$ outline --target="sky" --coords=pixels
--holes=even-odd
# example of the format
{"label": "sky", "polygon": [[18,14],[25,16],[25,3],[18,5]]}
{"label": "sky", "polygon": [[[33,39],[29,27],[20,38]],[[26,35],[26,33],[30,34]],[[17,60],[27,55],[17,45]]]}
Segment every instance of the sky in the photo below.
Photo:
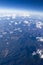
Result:
{"label": "sky", "polygon": [[41,11],[43,11],[43,0],[0,0],[0,9],[3,8],[15,9],[28,10]]}

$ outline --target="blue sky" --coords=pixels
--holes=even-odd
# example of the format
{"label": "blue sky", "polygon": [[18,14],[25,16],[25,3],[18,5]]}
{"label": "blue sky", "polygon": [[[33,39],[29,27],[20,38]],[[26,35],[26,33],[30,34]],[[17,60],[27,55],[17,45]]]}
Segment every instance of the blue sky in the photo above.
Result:
{"label": "blue sky", "polygon": [[43,11],[43,0],[0,0],[0,8],[5,8],[14,9],[18,9],[29,10],[42,11]]}

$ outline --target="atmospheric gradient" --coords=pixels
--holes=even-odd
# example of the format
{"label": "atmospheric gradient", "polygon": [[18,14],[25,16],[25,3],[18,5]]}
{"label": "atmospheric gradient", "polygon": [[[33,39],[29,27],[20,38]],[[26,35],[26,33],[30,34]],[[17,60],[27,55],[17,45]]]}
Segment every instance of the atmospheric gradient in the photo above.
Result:
{"label": "atmospheric gradient", "polygon": [[43,0],[0,0],[0,65],[43,65]]}

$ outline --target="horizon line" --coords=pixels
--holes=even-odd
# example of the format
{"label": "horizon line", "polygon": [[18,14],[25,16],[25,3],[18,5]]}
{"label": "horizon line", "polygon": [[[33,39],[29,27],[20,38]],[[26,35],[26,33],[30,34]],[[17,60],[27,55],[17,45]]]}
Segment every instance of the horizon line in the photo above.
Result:
{"label": "horizon line", "polygon": [[14,9],[7,9],[3,8],[1,9],[0,7],[0,15],[12,15],[13,14],[18,15],[22,15],[26,16],[27,14],[27,16],[32,15],[38,15],[43,16],[43,12],[36,11],[30,10],[26,10]]}

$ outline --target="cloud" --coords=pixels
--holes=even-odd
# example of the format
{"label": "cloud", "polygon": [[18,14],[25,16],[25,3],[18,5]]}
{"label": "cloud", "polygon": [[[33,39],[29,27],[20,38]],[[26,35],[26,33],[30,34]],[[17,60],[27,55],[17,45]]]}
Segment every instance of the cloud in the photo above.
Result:
{"label": "cloud", "polygon": [[39,22],[36,22],[36,27],[40,29],[42,28],[43,24],[40,20]]}
{"label": "cloud", "polygon": [[22,29],[20,28],[15,28],[14,31],[17,31],[22,32]]}
{"label": "cloud", "polygon": [[15,26],[16,25],[19,23],[15,22]]}
{"label": "cloud", "polygon": [[36,37],[37,40],[41,42],[43,42],[43,37]]}
{"label": "cloud", "polygon": [[38,49],[37,52],[40,56],[40,58],[43,58],[43,50],[42,49]]}
{"label": "cloud", "polygon": [[43,58],[43,49],[37,49],[36,53],[35,50],[32,54],[33,56],[39,54],[40,58]]}
{"label": "cloud", "polygon": [[30,22],[26,20],[25,19],[24,24],[30,26]]}

